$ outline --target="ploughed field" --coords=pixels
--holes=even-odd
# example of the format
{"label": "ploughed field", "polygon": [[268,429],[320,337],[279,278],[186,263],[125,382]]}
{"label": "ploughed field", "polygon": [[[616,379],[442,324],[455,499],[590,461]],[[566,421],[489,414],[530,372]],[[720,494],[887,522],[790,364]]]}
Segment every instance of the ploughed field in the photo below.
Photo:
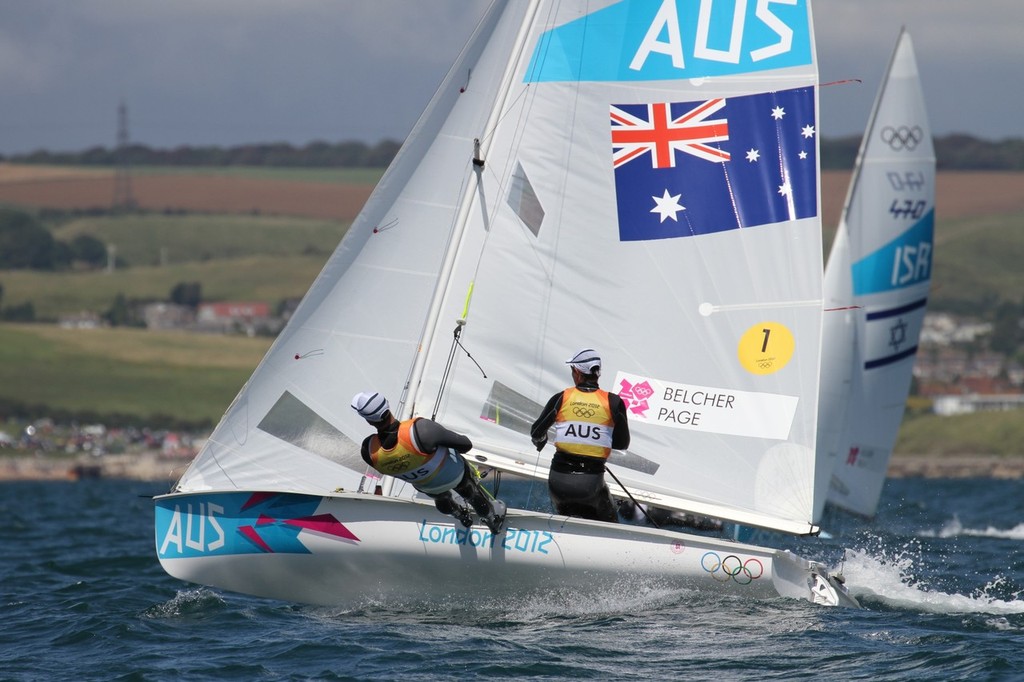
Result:
{"label": "ploughed field", "polygon": [[[164,175],[144,174],[131,176],[132,196],[140,209],[157,212],[171,211],[281,215],[350,221],[355,218],[373,189],[373,184],[266,178],[239,177],[231,174],[175,174]],[[69,168],[0,165],[0,203],[65,210],[110,209],[114,199],[115,171]]]}
{"label": "ploughed field", "polygon": [[[193,174],[183,173],[134,175],[131,179],[132,193],[139,207],[151,211],[181,211],[211,213],[255,213],[267,215],[283,215],[351,221],[359,212],[374,186],[367,182],[337,182],[281,177],[240,177],[230,172],[219,174],[204,171]],[[114,197],[114,170],[20,166],[0,163],[0,203],[68,210],[110,208]],[[943,172],[938,175],[936,216],[939,221],[1024,212],[1024,173],[1002,172]],[[830,232],[838,221],[850,176],[849,171],[824,171],[822,179],[822,213],[824,224]]]}

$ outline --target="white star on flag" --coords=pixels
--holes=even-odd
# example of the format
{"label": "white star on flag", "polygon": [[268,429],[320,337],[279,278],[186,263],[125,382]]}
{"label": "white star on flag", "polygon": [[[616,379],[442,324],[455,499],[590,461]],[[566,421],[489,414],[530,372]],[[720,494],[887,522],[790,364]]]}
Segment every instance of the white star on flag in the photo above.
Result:
{"label": "white star on flag", "polygon": [[815,132],[814,126],[810,125],[807,125],[802,128],[802,133],[803,137],[808,138],[812,138]]}
{"label": "white star on flag", "polygon": [[651,196],[655,202],[656,206],[649,211],[652,213],[656,213],[660,214],[660,222],[664,222],[668,218],[678,222],[676,214],[680,211],[685,210],[685,207],[679,204],[680,194],[671,196],[666,188],[662,197]]}
{"label": "white star on flag", "polygon": [[781,120],[785,115],[784,108],[777,106],[772,110],[772,117],[777,120]]}
{"label": "white star on flag", "polygon": [[746,153],[746,157],[749,162],[753,162],[759,160],[760,154],[758,150],[752,148]]}

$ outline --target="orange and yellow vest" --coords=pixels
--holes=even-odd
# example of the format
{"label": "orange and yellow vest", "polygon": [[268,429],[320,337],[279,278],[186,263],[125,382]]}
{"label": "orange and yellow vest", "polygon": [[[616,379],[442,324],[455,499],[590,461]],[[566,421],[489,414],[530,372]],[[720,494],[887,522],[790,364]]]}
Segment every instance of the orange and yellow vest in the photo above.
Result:
{"label": "orange and yellow vest", "polygon": [[438,447],[434,454],[424,452],[418,449],[412,439],[411,429],[416,420],[411,418],[400,423],[397,442],[393,448],[387,450],[381,446],[379,437],[375,436],[370,445],[370,457],[373,467],[382,473],[417,484],[421,484],[427,481],[437,472],[449,449]]}
{"label": "orange and yellow vest", "polygon": [[588,392],[572,387],[563,391],[562,404],[555,418],[555,445],[558,450],[572,454],[606,459],[610,456],[614,423],[609,404],[609,394],[603,390]]}

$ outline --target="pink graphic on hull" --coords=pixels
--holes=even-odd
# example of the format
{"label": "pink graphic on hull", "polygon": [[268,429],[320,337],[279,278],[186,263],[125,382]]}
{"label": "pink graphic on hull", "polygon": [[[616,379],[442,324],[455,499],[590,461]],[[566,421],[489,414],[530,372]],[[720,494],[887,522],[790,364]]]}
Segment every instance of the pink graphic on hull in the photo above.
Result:
{"label": "pink graphic on hull", "polygon": [[273,515],[260,511],[251,525],[237,526],[237,532],[260,550],[269,553],[306,553],[311,552],[299,536],[305,531],[336,540],[359,543],[360,539],[331,513],[311,514],[319,505],[319,498],[271,492],[258,492],[252,494],[242,506],[242,510],[261,506],[268,511],[277,511],[280,515]]}
{"label": "pink graphic on hull", "polygon": [[329,514],[323,514],[302,518],[286,520],[283,523],[310,531],[342,538],[347,540],[360,541],[357,537],[334,517]]}

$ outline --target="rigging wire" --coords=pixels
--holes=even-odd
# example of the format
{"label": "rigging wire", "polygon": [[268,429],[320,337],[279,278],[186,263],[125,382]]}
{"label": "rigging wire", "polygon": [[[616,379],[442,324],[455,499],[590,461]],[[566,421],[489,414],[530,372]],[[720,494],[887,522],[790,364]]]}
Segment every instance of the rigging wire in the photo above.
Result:
{"label": "rigging wire", "polygon": [[605,470],[615,481],[622,489],[634,504],[644,515],[649,522],[656,528],[661,528],[648,513],[646,508],[634,498],[630,492],[621,482],[609,467],[605,464]]}

